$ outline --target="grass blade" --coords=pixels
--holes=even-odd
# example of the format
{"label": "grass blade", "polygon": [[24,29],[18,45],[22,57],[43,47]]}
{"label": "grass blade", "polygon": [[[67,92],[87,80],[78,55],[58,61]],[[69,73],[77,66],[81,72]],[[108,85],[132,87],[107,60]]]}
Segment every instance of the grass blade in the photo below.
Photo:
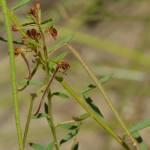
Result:
{"label": "grass blade", "polygon": [[22,1],[19,0],[16,5],[11,9],[14,11],[15,11],[20,8],[22,7],[31,1],[32,0],[20,0]]}
{"label": "grass blade", "polygon": [[8,8],[5,0],[1,0],[2,8],[4,14],[5,20],[5,24],[7,36],[8,42],[8,46],[10,57],[9,56],[10,60],[11,77],[12,94],[13,102],[14,106],[15,114],[16,125],[18,138],[19,148],[21,150],[23,150],[23,144],[22,135],[20,119],[19,104],[17,94],[16,76],[16,70],[14,54],[13,42],[11,30],[11,24],[8,11]]}

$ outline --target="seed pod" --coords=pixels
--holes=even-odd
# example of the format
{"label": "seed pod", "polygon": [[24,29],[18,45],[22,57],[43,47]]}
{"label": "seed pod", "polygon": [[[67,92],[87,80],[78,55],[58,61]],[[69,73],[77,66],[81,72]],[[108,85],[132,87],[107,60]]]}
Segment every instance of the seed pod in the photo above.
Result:
{"label": "seed pod", "polygon": [[14,55],[17,56],[20,54],[21,54],[22,50],[22,48],[18,48],[18,47],[14,49]]}

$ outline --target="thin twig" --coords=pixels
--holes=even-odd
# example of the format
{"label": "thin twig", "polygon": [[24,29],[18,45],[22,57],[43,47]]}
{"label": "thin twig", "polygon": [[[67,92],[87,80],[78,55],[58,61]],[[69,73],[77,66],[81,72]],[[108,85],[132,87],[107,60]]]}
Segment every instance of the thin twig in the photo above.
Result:
{"label": "thin twig", "polygon": [[49,81],[45,90],[41,98],[40,103],[37,110],[34,115],[37,115],[39,112],[43,103],[45,97],[47,92],[48,92],[48,90],[53,80],[54,79],[57,72],[59,68],[57,67]]}
{"label": "thin twig", "polygon": [[31,74],[31,78],[25,83],[27,84],[22,87],[17,89],[18,91],[22,91],[23,90],[30,85],[30,82],[33,77],[38,69],[39,65],[39,63],[38,61],[35,67],[32,71]]}
{"label": "thin twig", "polygon": [[[13,43],[16,44],[20,45],[24,45],[24,43],[20,41],[17,41],[13,40]],[[8,40],[3,37],[0,37],[0,41],[4,42],[8,42]]]}

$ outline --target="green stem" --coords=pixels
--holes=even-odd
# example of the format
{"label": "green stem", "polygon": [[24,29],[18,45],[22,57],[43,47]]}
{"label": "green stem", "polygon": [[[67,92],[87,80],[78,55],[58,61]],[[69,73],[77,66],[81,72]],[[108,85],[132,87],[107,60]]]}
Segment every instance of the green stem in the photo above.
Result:
{"label": "green stem", "polygon": [[64,88],[69,94],[75,98],[75,99],[85,111],[89,113],[92,119],[93,118],[98,124],[99,126],[100,124],[100,127],[104,128],[115,140],[125,148],[129,150],[129,149],[125,144],[120,138],[108,125],[108,123],[106,123],[106,121],[98,114],[88,105],[87,104],[81,97],[77,95],[75,91],[65,82],[64,81],[62,82],[61,83]]}
{"label": "green stem", "polygon": [[46,43],[44,34],[40,24],[38,24],[38,27],[40,31],[43,43],[43,48],[45,60],[45,65],[48,76],[49,74],[49,68],[48,59],[48,55]]}
{"label": "green stem", "polygon": [[8,44],[9,51],[10,57],[10,63],[11,75],[12,91],[13,102],[14,106],[15,114],[16,125],[18,138],[19,148],[21,150],[23,150],[23,146],[22,133],[20,119],[19,104],[17,94],[16,76],[16,71],[15,62],[14,53],[13,42],[11,30],[11,23],[8,11],[8,8],[5,0],[1,0],[2,8],[4,14],[5,20],[5,25],[7,34]]}
{"label": "green stem", "polygon": [[119,114],[113,105],[111,101],[113,101],[108,96],[103,88],[101,84],[95,76],[94,74],[85,62],[81,57],[79,54],[71,45],[67,44],[66,45],[73,54],[79,61],[83,67],[87,72],[88,74],[95,83],[98,89],[102,95],[103,95],[104,99],[108,105],[110,107],[116,118],[124,130],[125,132],[130,138],[133,143],[132,143],[138,150],[137,143],[128,129],[122,120]]}
{"label": "green stem", "polygon": [[55,147],[56,150],[59,150],[59,144],[57,139],[55,127],[54,120],[52,112],[52,103],[51,94],[49,91],[48,98],[48,116],[50,117],[50,121],[48,121],[48,122],[50,126],[53,138]]}
{"label": "green stem", "polygon": [[28,133],[29,129],[30,122],[31,120],[33,107],[34,97],[32,97],[30,103],[28,114],[26,123],[25,128],[23,139],[23,147],[25,147],[25,145]]}

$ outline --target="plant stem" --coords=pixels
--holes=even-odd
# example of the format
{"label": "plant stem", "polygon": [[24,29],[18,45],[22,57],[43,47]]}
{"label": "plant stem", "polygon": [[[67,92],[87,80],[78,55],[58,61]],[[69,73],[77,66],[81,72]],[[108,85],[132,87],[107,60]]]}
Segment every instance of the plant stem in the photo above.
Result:
{"label": "plant stem", "polygon": [[[57,150],[59,150],[59,142],[58,144],[56,133],[54,121],[52,113],[52,104],[51,93],[50,86],[58,70],[59,69],[56,69],[51,78],[48,82],[48,84],[44,93],[42,97],[41,102],[39,106],[39,110],[41,106],[40,105],[42,105],[42,101],[43,101],[46,94],[47,92],[48,94],[48,114],[50,118],[50,122],[49,120],[48,122],[50,126],[54,142],[55,148]],[[45,65],[48,78],[49,78],[50,68],[49,70],[48,55],[47,48],[45,38],[44,33],[40,24],[38,22],[38,27],[41,34],[42,39],[43,43],[43,48],[45,59]],[[38,109],[37,112],[39,111]]]}
{"label": "plant stem", "polygon": [[32,111],[33,107],[34,97],[32,97],[30,103],[28,114],[26,123],[25,128],[23,139],[23,147],[25,147],[26,139],[28,134],[29,126],[31,119],[32,115]]}
{"label": "plant stem", "polygon": [[48,76],[49,74],[49,68],[48,59],[48,55],[46,43],[44,34],[40,24],[38,24],[39,31],[40,31],[43,43],[43,48],[45,60],[45,65]]}
{"label": "plant stem", "polygon": [[108,126],[108,122],[107,124],[106,121],[89,106],[87,104],[81,97],[77,95],[75,91],[70,87],[72,86],[69,86],[66,82],[62,81],[61,83],[65,90],[71,95],[75,98],[75,99],[86,112],[88,112],[92,119],[93,118],[100,126],[100,127],[104,128],[115,140],[125,148],[128,150],[129,150],[129,149],[118,135]]}
{"label": "plant stem", "polygon": [[55,147],[56,150],[59,150],[59,145],[56,134],[55,126],[53,117],[52,112],[52,103],[51,94],[49,91],[48,98],[48,115],[50,118],[50,126],[53,138]]}
{"label": "plant stem", "polygon": [[66,45],[73,54],[79,61],[83,67],[87,72],[88,74],[95,83],[98,89],[104,98],[109,107],[110,107],[116,118],[124,130],[125,132],[130,138],[133,143],[132,142],[133,146],[134,146],[138,149],[136,140],[135,140],[130,132],[122,120],[119,114],[113,105],[111,101],[110,97],[108,97],[100,82],[98,80],[94,74],[85,62],[81,57],[77,51],[72,46],[68,44],[66,44]]}
{"label": "plant stem", "polygon": [[4,14],[5,20],[5,25],[7,34],[8,44],[9,51],[10,57],[10,63],[11,75],[12,94],[14,107],[15,113],[15,118],[17,131],[19,147],[20,150],[23,150],[23,144],[22,133],[20,119],[19,105],[17,93],[16,76],[16,71],[15,62],[14,53],[13,42],[11,30],[10,27],[11,29],[11,25],[10,18],[8,12],[8,8],[5,0],[1,0],[2,8]]}

